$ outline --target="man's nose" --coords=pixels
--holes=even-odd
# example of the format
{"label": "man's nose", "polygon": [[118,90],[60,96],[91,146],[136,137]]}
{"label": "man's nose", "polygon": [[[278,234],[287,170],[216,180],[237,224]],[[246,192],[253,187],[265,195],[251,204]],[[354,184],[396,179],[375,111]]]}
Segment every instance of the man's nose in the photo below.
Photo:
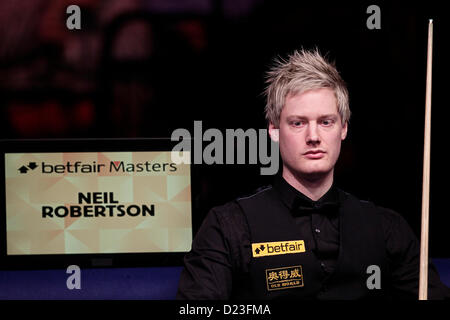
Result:
{"label": "man's nose", "polygon": [[313,144],[319,144],[320,142],[320,136],[318,131],[318,127],[316,122],[311,122],[308,126],[306,141],[308,145]]}

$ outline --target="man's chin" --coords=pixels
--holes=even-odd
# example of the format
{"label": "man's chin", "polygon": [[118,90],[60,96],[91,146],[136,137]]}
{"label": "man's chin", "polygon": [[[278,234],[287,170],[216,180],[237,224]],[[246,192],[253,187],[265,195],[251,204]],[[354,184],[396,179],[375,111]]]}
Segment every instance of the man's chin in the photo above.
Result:
{"label": "man's chin", "polygon": [[297,179],[301,179],[309,181],[318,181],[326,178],[333,174],[333,167],[330,168],[328,165],[304,166],[306,165],[298,166],[294,166],[290,167],[285,165],[283,167],[283,172],[286,171],[290,173],[287,173]]}
{"label": "man's chin", "polygon": [[315,170],[299,170],[296,175],[301,178],[304,179],[311,181],[315,181],[320,180],[326,178],[331,172],[332,174],[332,170],[328,170],[322,169],[323,170],[317,169],[313,169]]}

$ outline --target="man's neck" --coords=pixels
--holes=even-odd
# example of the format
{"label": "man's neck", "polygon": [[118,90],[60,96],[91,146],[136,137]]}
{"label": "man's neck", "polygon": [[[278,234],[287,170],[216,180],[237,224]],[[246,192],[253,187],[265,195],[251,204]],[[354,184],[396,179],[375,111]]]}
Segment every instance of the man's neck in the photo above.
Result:
{"label": "man's neck", "polygon": [[320,176],[310,177],[301,177],[303,176],[293,174],[289,169],[283,168],[283,178],[292,186],[306,196],[312,200],[315,201],[319,200],[331,187],[333,183],[333,170],[326,174]]}

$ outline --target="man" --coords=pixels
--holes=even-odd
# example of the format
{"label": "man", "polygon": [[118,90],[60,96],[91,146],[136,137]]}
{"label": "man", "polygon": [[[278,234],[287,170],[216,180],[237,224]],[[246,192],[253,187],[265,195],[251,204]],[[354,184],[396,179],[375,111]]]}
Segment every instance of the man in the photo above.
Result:
{"label": "man", "polygon": [[[271,139],[278,142],[283,163],[281,175],[276,176],[273,185],[245,198],[241,198],[211,210],[194,239],[191,252],[185,256],[185,267],[182,271],[177,298],[184,299],[227,299],[231,298],[264,299],[292,298],[309,299],[418,298],[419,242],[403,218],[395,212],[358,199],[336,187],[333,181],[334,167],[339,156],[342,141],[346,138],[350,114],[347,89],[337,70],[316,51],[303,51],[293,53],[286,61],[278,61],[268,74],[266,115]],[[434,267],[430,264],[429,285],[429,299],[440,299],[448,297],[448,289],[441,283]]]}

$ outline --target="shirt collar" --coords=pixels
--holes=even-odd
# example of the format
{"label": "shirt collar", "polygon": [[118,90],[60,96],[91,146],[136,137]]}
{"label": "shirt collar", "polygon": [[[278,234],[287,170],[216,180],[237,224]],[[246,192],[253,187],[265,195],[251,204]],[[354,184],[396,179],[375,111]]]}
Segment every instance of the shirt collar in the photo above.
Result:
{"label": "shirt collar", "polygon": [[306,196],[288,183],[281,175],[276,175],[273,187],[279,192],[281,199],[291,212],[296,215],[308,214],[313,212],[332,213],[336,213],[340,204],[338,190],[334,183],[330,188],[319,200],[315,201]]}

